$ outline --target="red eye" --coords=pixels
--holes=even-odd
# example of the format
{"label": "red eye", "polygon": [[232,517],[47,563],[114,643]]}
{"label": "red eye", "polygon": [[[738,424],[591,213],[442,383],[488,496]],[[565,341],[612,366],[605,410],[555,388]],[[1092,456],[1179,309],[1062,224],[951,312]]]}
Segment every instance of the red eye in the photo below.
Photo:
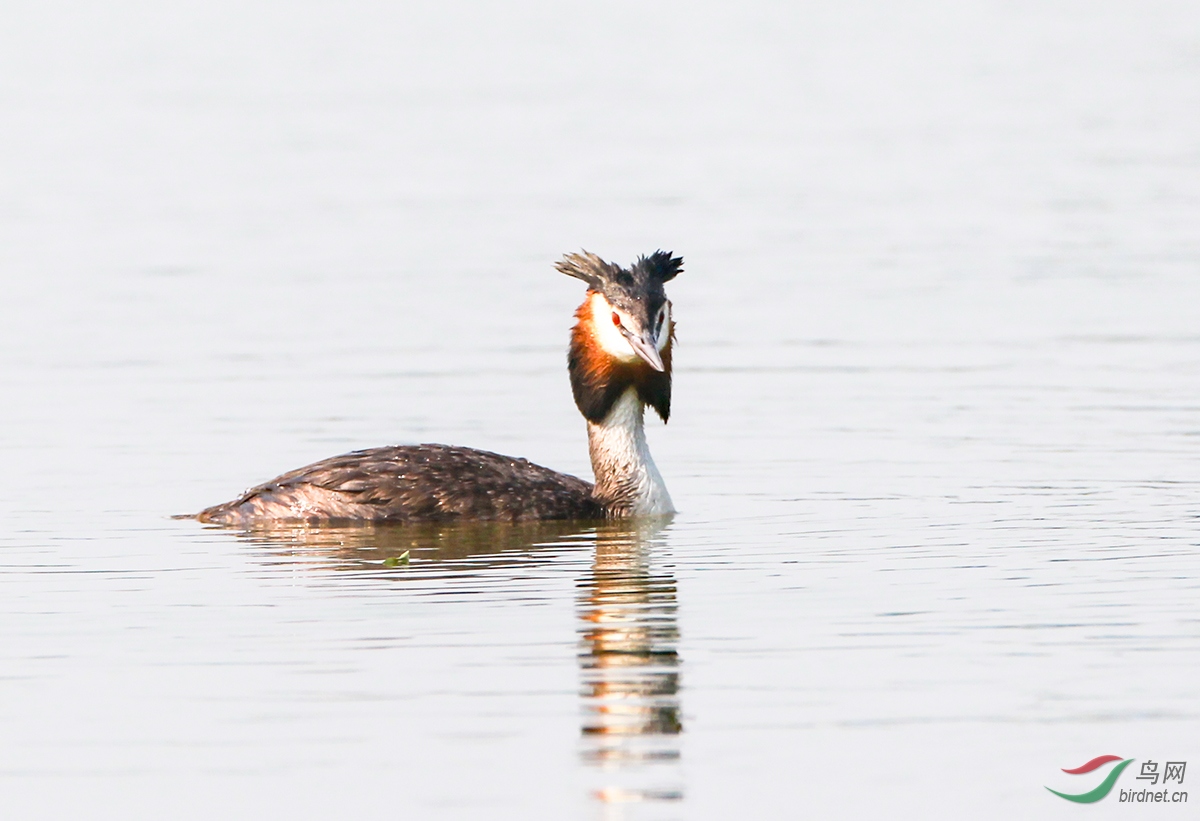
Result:
{"label": "red eye", "polygon": [[612,321],[614,326],[621,327],[621,320],[619,316],[616,312],[612,312]]}

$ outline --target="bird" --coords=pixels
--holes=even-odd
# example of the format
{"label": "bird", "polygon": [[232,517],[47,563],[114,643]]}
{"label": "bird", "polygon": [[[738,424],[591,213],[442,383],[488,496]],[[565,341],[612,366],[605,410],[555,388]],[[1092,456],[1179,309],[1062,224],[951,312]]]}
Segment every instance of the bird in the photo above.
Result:
{"label": "bird", "polygon": [[283,523],[311,524],[400,523],[472,521],[592,520],[669,516],[676,511],[661,475],[650,454],[643,425],[647,405],[666,423],[670,416],[675,321],[663,286],[682,272],[683,259],[660,249],[623,268],[586,251],[567,254],[554,265],[557,271],[586,283],[586,296],[575,312],[566,361],[575,405],[586,421],[594,483],[528,461],[472,448],[438,444],[396,445],[359,450],[318,461],[246,490],[234,500],[180,517],[216,525],[251,528]]}

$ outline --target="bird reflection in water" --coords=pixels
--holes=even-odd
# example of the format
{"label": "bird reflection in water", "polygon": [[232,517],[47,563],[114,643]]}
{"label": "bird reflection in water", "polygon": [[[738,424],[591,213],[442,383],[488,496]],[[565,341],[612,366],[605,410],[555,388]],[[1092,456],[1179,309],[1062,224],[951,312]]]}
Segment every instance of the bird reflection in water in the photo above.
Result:
{"label": "bird reflection in water", "polygon": [[603,781],[593,793],[610,811],[605,816],[621,817],[624,806],[676,802],[683,798],[679,768],[681,722],[676,580],[669,572],[653,567],[652,556],[661,528],[637,529],[625,524],[598,528],[592,570],[581,582],[578,602],[583,708],[583,758],[598,769]]}
{"label": "bird reflection in water", "polygon": [[238,532],[239,537],[258,547],[266,564],[298,567],[387,582],[448,579],[473,570],[511,570],[515,579],[532,566],[553,563],[565,547],[571,555],[589,543],[595,545],[591,567],[577,583],[578,657],[582,682],[582,757],[592,776],[591,794],[602,804],[605,818],[647,817],[659,809],[677,808],[683,796],[680,762],[681,712],[676,579],[653,560],[661,553],[663,524],[538,522],[523,524],[484,523],[349,527],[277,526]]}
{"label": "bird reflection in water", "polygon": [[367,577],[400,580],[461,577],[463,571],[514,569],[552,562],[557,548],[571,548],[589,542],[592,536],[580,523],[557,521],[518,523],[479,522],[390,525],[318,526],[283,523],[237,531],[237,536],[258,548],[264,565],[300,566],[319,573],[323,571],[349,572],[356,578]]}

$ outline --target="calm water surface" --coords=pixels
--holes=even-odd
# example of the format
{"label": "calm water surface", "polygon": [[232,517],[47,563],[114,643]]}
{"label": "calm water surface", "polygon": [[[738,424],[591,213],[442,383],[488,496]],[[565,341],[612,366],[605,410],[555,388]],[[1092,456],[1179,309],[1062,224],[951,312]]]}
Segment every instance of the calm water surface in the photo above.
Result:
{"label": "calm water surface", "polygon": [[[1200,763],[1200,323],[1200,6],[1183,2],[684,4],[175,4],[15,5],[0,28],[0,454],[0,803],[7,818],[1059,818],[1080,810],[1045,791],[1090,789],[1060,772],[1101,754]],[[583,424],[570,401],[563,351],[580,284],[553,272],[553,260],[582,246],[622,262],[662,246],[687,259],[670,292],[680,324],[674,417],[649,435],[680,514],[653,527],[573,525],[230,532],[173,520],[287,469],[355,447],[430,440],[486,448],[589,476]],[[1112,797],[1085,810],[1098,818],[1138,815]]]}

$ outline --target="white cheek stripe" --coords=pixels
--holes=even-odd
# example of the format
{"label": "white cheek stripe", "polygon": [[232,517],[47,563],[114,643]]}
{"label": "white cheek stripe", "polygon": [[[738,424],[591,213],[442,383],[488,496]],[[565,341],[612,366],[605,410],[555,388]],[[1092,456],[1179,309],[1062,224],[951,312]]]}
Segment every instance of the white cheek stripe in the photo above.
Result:
{"label": "white cheek stripe", "polygon": [[[614,309],[601,293],[592,293],[590,308],[593,320],[594,335],[601,349],[611,356],[623,361],[633,361],[640,358],[617,327],[610,321]],[[670,338],[671,316],[671,308],[669,300],[666,304],[666,314],[664,319],[662,332],[656,343],[656,348],[660,352],[666,348]]]}
{"label": "white cheek stripe", "polygon": [[604,352],[617,359],[624,361],[632,361],[639,358],[628,342],[611,320],[613,309],[606,299],[599,293],[593,293],[591,297],[592,324],[596,341]]}

